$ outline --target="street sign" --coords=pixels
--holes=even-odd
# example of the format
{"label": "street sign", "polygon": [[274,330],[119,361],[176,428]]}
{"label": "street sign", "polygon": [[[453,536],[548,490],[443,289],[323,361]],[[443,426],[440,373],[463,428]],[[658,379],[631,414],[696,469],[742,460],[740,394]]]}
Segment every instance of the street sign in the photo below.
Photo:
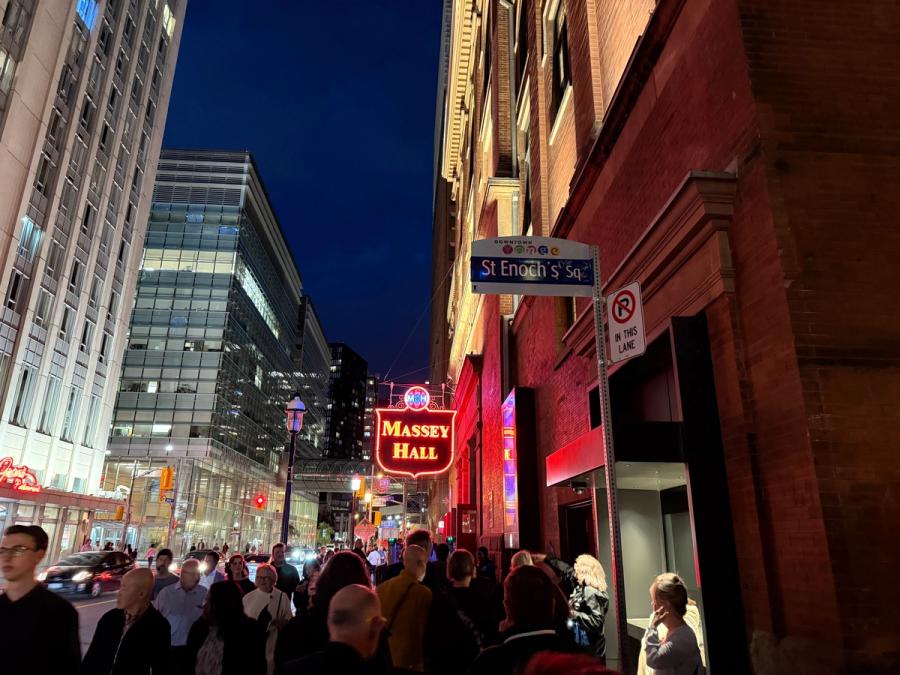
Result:
{"label": "street sign", "polygon": [[165,503],[170,504],[174,504],[175,500],[174,497],[166,497],[165,499]]}
{"label": "street sign", "polygon": [[644,327],[640,287],[639,282],[634,282],[607,297],[607,308],[610,337],[610,360],[615,363],[644,354],[646,347],[646,339]]}
{"label": "street sign", "polygon": [[561,239],[541,237],[497,237],[473,242],[470,261],[470,272],[473,293],[554,296],[591,296],[594,280],[594,272],[591,246],[582,243]]}
{"label": "street sign", "polygon": [[374,496],[372,504],[373,508],[378,507],[383,507],[387,506],[388,496]]}

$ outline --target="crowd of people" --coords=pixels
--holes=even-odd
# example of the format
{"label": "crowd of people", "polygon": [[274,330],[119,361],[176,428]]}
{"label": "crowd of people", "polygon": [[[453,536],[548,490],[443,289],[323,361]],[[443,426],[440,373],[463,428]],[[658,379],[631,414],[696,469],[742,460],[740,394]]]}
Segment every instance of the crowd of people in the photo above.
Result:
{"label": "crowd of people", "polygon": [[[284,544],[274,545],[269,563],[259,565],[251,582],[243,554],[231,554],[221,575],[218,552],[207,553],[205,574],[198,559],[185,559],[178,575],[170,572],[171,550],[155,551],[155,568],[136,568],[124,575],[115,607],[102,616],[82,660],[78,632],[78,616],[71,603],[43,588],[34,575],[47,549],[48,537],[40,527],[15,525],[7,529],[0,545],[0,567],[8,585],[0,599],[0,629],[15,647],[3,669],[10,673],[81,673],[85,675],[195,674],[200,675],[315,675],[319,673],[378,675],[468,673],[475,675],[578,673],[606,673],[604,626],[609,603],[604,567],[593,557],[581,554],[571,566],[552,555],[521,551],[513,556],[509,572],[500,584],[488,549],[452,551],[444,545],[434,546],[428,530],[416,530],[407,536],[400,560],[391,564],[360,545],[349,551],[324,551],[304,564],[302,577],[285,559]],[[642,645],[640,672],[661,675],[695,675],[704,672],[699,615],[682,580],[676,574],[661,574],[648,589],[653,610]]]}

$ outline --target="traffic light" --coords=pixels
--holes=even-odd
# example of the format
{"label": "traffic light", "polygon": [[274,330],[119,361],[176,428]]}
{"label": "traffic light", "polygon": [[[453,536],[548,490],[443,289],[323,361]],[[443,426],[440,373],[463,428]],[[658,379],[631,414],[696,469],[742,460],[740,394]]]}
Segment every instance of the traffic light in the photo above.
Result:
{"label": "traffic light", "polygon": [[254,504],[255,508],[260,509],[264,509],[267,501],[266,495],[260,493],[255,496],[254,500]]}
{"label": "traffic light", "polygon": [[365,495],[366,491],[366,481],[365,477],[360,477],[360,486],[357,492],[357,499],[363,499]]}
{"label": "traffic light", "polygon": [[159,501],[161,502],[165,501],[166,493],[173,489],[174,481],[174,467],[170,466],[166,466],[161,469],[159,489]]}
{"label": "traffic light", "polygon": [[380,511],[375,511],[374,514],[374,524],[375,526],[379,526],[381,524],[382,516]]}
{"label": "traffic light", "polygon": [[116,508],[114,516],[114,520],[120,521],[124,519],[124,506],[119,505]]}

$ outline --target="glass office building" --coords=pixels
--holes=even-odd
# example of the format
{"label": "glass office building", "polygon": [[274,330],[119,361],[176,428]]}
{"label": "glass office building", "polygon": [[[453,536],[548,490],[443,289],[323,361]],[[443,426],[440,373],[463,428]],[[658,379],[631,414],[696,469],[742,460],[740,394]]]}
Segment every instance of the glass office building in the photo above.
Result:
{"label": "glass office building", "polygon": [[[301,391],[298,318],[303,297],[300,277],[251,155],[245,152],[162,150],[110,440],[104,487],[130,496],[131,510],[105,522],[103,537],[116,539],[128,523],[128,540],[140,550],[153,542],[168,542],[177,554],[196,544],[267,548],[279,538],[286,466],[284,407],[295,391]],[[315,530],[315,498],[295,491],[290,543],[311,543]]]}

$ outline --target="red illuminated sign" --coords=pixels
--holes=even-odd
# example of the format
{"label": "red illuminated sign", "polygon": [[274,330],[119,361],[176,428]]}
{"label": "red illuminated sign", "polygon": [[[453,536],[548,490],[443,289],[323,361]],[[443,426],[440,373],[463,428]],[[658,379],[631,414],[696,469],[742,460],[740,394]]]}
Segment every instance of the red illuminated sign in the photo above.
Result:
{"label": "red illuminated sign", "polygon": [[40,484],[32,470],[25,466],[15,466],[11,457],[0,459],[0,487],[7,485],[13,489],[21,492],[38,493],[42,490]]}
{"label": "red illuminated sign", "polygon": [[448,410],[438,410],[420,406],[423,400],[420,390],[424,391],[420,386],[410,389],[404,397],[404,407],[398,408],[376,409],[377,430],[375,455],[378,463],[386,473],[404,475],[415,478],[424,475],[436,475],[446,471],[452,466],[454,449],[454,423],[456,411]]}

